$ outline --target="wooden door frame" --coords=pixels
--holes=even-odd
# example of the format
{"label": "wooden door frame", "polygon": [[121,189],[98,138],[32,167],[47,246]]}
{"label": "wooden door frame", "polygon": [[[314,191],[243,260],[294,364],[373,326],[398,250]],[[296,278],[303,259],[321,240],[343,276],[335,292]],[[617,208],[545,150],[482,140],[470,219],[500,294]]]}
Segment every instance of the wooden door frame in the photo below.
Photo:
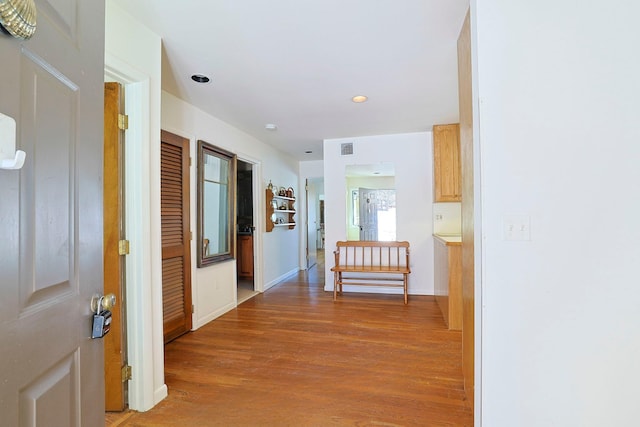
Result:
{"label": "wooden door frame", "polygon": [[[479,100],[474,88],[477,82],[477,62],[475,18],[470,7],[467,11],[457,42],[459,103],[460,123],[460,147],[462,182],[461,222],[462,226],[462,275],[463,297],[463,352],[462,363],[465,392],[474,412],[474,420],[477,425],[482,425],[482,329],[483,307],[482,296],[483,292],[482,259],[482,224],[481,217],[482,195],[480,160]],[[465,329],[470,332],[465,335]]]}
{"label": "wooden door frame", "polygon": [[[110,333],[104,338],[105,357],[104,361],[105,379],[105,410],[110,411],[123,411],[126,407],[126,380],[122,381],[122,370],[127,362],[126,339],[125,275],[123,254],[119,252],[119,241],[125,239],[124,214],[124,161],[123,157],[124,129],[120,128],[118,116],[124,112],[124,87],[119,82],[109,82],[105,84],[104,161],[104,247],[103,251],[104,261],[104,294],[112,293],[116,296],[116,305],[112,310],[112,324]],[[115,111],[109,110],[108,101],[116,103]],[[118,84],[117,91],[113,88],[107,90],[107,85]]]}
{"label": "wooden door frame", "polygon": [[137,285],[127,288],[126,299],[128,362],[132,369],[133,374],[128,386],[129,410],[146,411],[165,398],[169,394],[164,379],[164,347],[162,333],[161,314],[158,320],[157,312],[161,309],[161,296],[150,283],[156,276],[156,267],[149,257],[153,252],[152,241],[149,237],[153,232],[149,219],[153,214],[151,207],[153,203],[149,196],[149,169],[151,153],[149,128],[151,120],[151,77],[107,52],[105,56],[105,75],[108,80],[120,82],[124,85],[127,98],[126,112],[129,116],[129,126],[125,148],[125,189],[127,210],[125,214],[125,221],[130,243],[130,254],[125,259],[126,282]]}

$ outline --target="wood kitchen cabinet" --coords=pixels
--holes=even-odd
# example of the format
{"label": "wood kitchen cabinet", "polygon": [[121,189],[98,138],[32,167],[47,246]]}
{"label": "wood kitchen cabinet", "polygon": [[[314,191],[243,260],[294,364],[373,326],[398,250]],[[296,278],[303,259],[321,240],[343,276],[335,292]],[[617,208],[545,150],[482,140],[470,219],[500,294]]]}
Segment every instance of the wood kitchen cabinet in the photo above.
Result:
{"label": "wood kitchen cabinet", "polygon": [[449,329],[456,330],[461,330],[463,317],[462,298],[462,248],[460,239],[453,239],[434,235],[434,243],[435,297],[443,315],[445,321]]}
{"label": "wood kitchen cabinet", "polygon": [[461,171],[460,148],[459,124],[449,124],[447,125],[433,125],[433,151],[434,173],[434,202],[461,202]]}
{"label": "wood kitchen cabinet", "polygon": [[239,278],[252,280],[254,272],[253,259],[253,236],[249,234],[250,235],[237,235],[237,257],[236,261],[237,265],[237,274]]}

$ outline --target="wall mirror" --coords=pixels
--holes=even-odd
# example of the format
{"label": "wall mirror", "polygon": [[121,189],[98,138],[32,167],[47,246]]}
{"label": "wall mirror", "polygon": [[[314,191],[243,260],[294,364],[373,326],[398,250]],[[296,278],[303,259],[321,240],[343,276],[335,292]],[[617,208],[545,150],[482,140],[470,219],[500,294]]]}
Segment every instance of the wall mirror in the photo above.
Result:
{"label": "wall mirror", "polygon": [[349,240],[386,241],[396,240],[396,214],[395,169],[393,163],[383,163],[373,164],[347,165],[345,171],[347,186],[350,192],[347,203],[347,236]]}
{"label": "wall mirror", "polygon": [[234,249],[233,235],[235,216],[234,211],[236,155],[214,146],[204,141],[198,141],[197,189],[198,193],[198,249],[197,253],[198,261],[198,268],[234,258],[233,247]]}

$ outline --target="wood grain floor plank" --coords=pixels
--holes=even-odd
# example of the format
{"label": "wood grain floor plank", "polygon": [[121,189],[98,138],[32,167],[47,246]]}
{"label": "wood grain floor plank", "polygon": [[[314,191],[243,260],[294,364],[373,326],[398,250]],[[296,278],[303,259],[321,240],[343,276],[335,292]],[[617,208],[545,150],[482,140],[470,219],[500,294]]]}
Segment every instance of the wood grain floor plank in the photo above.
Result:
{"label": "wood grain floor plank", "polygon": [[120,421],[107,418],[107,426],[145,427],[150,426],[473,426],[472,414],[463,390],[460,331],[448,331],[433,296],[412,296],[408,305],[403,305],[402,295],[345,294],[335,303],[331,293],[323,290],[323,269],[321,265],[307,273],[302,273],[253,298],[207,325],[168,344],[165,348],[165,378],[170,395],[152,410],[144,413],[129,413]]}

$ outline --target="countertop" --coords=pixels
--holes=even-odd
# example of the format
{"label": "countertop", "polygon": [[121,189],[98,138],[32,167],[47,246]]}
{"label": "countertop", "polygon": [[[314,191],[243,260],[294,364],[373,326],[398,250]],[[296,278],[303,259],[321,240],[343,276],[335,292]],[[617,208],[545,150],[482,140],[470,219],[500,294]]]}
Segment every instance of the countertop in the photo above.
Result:
{"label": "countertop", "polygon": [[446,234],[434,234],[433,236],[435,240],[446,245],[447,246],[460,246],[462,243],[461,235],[457,234],[456,235]]}

